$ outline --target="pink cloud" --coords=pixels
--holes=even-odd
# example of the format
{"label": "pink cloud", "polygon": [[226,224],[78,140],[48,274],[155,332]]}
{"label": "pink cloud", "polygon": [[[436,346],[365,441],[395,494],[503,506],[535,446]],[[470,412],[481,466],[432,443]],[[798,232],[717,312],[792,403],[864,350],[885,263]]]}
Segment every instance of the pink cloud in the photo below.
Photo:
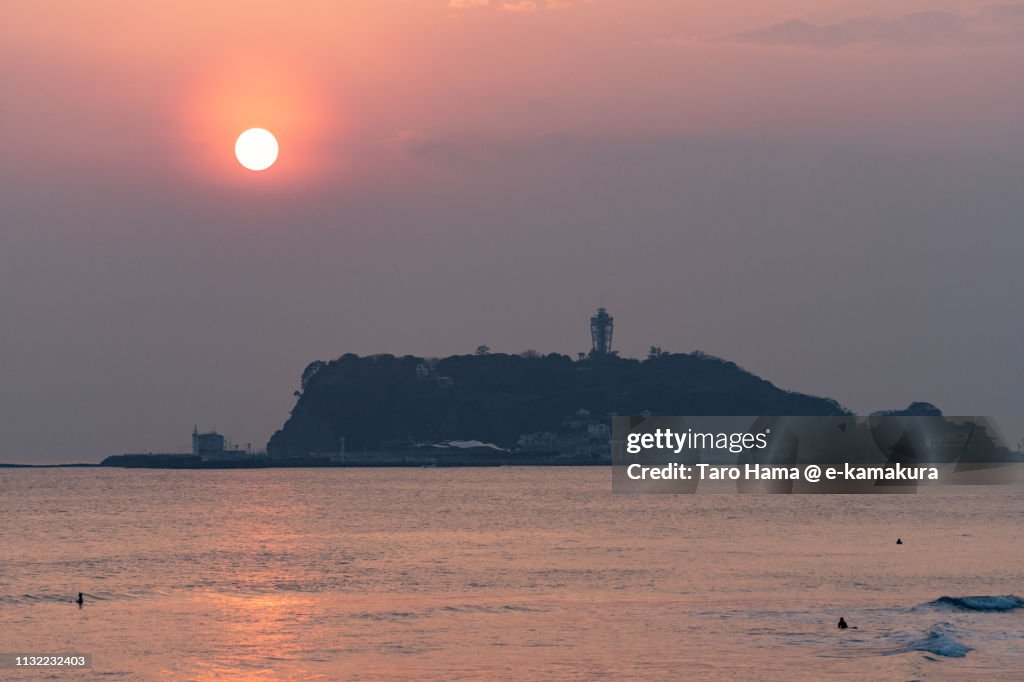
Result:
{"label": "pink cloud", "polygon": [[531,12],[536,11],[540,8],[538,4],[532,0],[518,0],[514,2],[506,2],[502,4],[502,9],[507,11],[520,12]]}
{"label": "pink cloud", "polygon": [[857,17],[836,23],[819,24],[799,19],[794,19],[734,35],[731,39],[735,42],[768,45],[831,48],[862,44],[897,46],[956,45],[986,45],[1024,42],[1024,4],[988,5],[976,13],[960,13],[945,11],[922,11],[890,18],[870,16]]}

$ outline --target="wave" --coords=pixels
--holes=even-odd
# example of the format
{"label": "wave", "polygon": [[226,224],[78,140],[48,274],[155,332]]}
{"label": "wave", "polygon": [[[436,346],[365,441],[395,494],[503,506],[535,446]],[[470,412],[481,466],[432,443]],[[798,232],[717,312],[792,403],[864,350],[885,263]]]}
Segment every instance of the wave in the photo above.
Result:
{"label": "wave", "polygon": [[1004,595],[1002,596],[971,596],[957,597],[943,596],[929,603],[929,606],[955,609],[965,611],[988,612],[1001,612],[1024,608],[1024,599],[1014,595]]}
{"label": "wave", "polygon": [[547,610],[518,605],[508,604],[501,606],[494,606],[478,604],[476,605],[465,605],[457,606],[451,605],[442,607],[440,610],[446,612],[488,613],[517,612],[543,612]]}
{"label": "wave", "polygon": [[924,638],[910,643],[904,647],[904,651],[917,651],[926,652],[945,657],[962,658],[973,649],[969,646],[942,632],[932,630],[928,632]]}
{"label": "wave", "polygon": [[[6,595],[0,595],[0,604],[13,605],[19,605],[45,603],[74,603],[78,595],[64,594],[48,594],[40,593],[38,594]],[[105,598],[89,594],[85,594],[85,599],[104,600]]]}
{"label": "wave", "polygon": [[0,595],[0,604],[10,605],[31,604],[46,602],[63,602],[72,603],[75,598],[69,595],[43,594],[23,594],[21,595]]}
{"label": "wave", "polygon": [[[27,593],[20,595],[0,595],[0,605],[29,605],[45,603],[75,603],[78,593],[66,594],[40,593],[31,594]],[[82,593],[86,602],[96,602],[129,599],[135,598],[130,595],[117,594],[108,592],[98,593],[86,593]]]}
{"label": "wave", "polygon": [[973,651],[971,647],[956,639],[953,635],[954,630],[949,624],[939,623],[924,633],[923,638],[912,635],[906,637],[909,641],[901,647],[883,652],[888,655],[912,652],[923,652],[950,658],[964,658],[968,652]]}

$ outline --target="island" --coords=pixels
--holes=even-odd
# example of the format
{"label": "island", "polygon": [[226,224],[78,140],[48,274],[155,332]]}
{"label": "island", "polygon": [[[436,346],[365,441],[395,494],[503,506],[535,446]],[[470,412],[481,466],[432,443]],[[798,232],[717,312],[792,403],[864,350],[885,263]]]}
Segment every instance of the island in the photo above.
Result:
{"label": "island", "polygon": [[[573,358],[564,354],[529,351],[517,354],[494,353],[482,345],[474,353],[440,358],[384,354],[361,356],[349,352],[331,361],[314,360],[301,374],[295,404],[287,421],[269,440],[265,452],[253,453],[227,447],[219,434],[194,432],[192,453],[129,454],[107,457],[102,466],[178,468],[214,468],[280,466],[491,466],[514,465],[610,465],[610,421],[614,415],[713,415],[822,416],[851,414],[835,400],[785,390],[727,360],[699,351],[673,354],[652,346],[645,359],[622,358],[611,346],[613,319],[602,307],[591,319],[592,349]],[[942,414],[929,403],[913,403],[909,408],[884,414]]]}

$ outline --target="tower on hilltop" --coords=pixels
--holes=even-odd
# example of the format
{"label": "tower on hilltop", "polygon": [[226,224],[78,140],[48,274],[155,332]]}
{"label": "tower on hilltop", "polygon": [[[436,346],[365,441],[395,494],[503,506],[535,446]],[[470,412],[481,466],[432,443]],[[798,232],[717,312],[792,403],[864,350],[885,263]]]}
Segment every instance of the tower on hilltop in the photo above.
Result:
{"label": "tower on hilltop", "polygon": [[597,356],[610,355],[612,352],[612,338],[614,326],[614,321],[605,308],[602,307],[598,309],[597,314],[591,317],[590,323],[592,342],[591,356]]}

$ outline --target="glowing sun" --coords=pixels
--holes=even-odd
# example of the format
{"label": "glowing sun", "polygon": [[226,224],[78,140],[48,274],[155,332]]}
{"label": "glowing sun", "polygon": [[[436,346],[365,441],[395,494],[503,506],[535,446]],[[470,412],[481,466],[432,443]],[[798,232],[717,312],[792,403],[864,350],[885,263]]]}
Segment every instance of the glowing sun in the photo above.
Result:
{"label": "glowing sun", "polygon": [[250,128],[242,133],[237,139],[235,146],[235,154],[237,159],[242,166],[253,171],[263,171],[273,165],[277,159],[279,151],[278,143],[274,135],[264,128]]}

